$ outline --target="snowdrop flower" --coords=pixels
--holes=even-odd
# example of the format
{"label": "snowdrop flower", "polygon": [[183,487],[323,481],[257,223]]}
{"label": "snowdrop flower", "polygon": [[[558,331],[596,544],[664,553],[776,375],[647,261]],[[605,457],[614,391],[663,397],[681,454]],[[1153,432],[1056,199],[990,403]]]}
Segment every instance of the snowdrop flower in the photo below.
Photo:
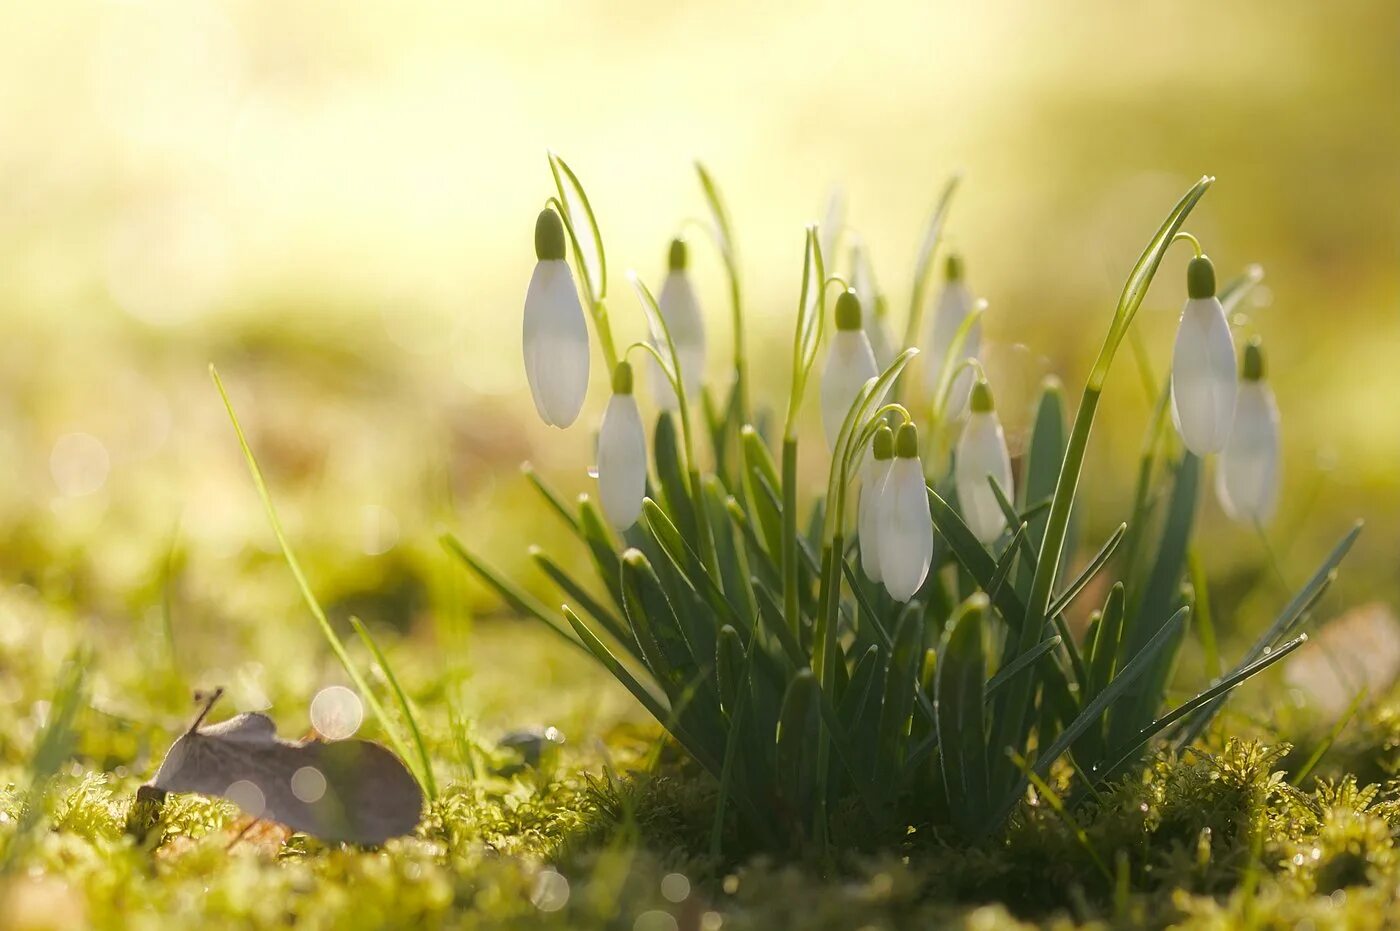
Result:
{"label": "snowdrop flower", "polygon": [[882,581],[879,557],[879,516],[880,498],[893,463],[894,445],[894,433],[888,425],[882,425],[873,436],[871,455],[865,458],[861,467],[861,486],[857,523],[862,570],[871,581],[878,582]]}
{"label": "snowdrop flower", "polygon": [[822,416],[829,447],[834,447],[844,421],[862,386],[870,379],[878,376],[874,354],[862,325],[862,310],[860,301],[853,290],[847,290],[838,297],[835,309],[836,332],[832,338],[822,380],[821,393]]}
{"label": "snowdrop flower", "polygon": [[613,374],[613,394],[605,411],[598,436],[597,467],[600,501],[604,514],[616,529],[625,530],[636,522],[640,515],[646,488],[647,470],[645,433],[633,390],[633,374],[629,362],[620,361]]}
{"label": "snowdrop flower", "polygon": [[1246,345],[1232,430],[1217,464],[1217,495],[1228,516],[1242,523],[1264,525],[1273,517],[1279,487],[1279,416],[1273,393],[1265,378],[1265,367],[1261,345],[1257,337]]}
{"label": "snowdrop flower", "polygon": [[[671,242],[668,258],[668,272],[658,296],[657,303],[675,345],[683,385],[688,398],[695,399],[700,394],[706,360],[706,343],[702,315],[688,271],[688,247],[679,237]],[[663,409],[673,410],[678,406],[675,392],[653,358],[653,392],[657,405]]]}
{"label": "snowdrop flower", "polygon": [[[937,299],[929,329],[924,360],[926,383],[930,392],[936,391],[946,363],[954,367],[964,359],[978,357],[981,333],[981,321],[973,324],[964,340],[959,358],[946,359],[958,331],[967,317],[975,309],[976,301],[965,281],[965,269],[961,256],[951,254],[946,260],[946,282]],[[959,417],[967,406],[973,379],[972,371],[966,369],[956,377],[948,395],[947,413],[951,417]]]}
{"label": "snowdrop flower", "polygon": [[1198,256],[1189,263],[1187,274],[1188,298],[1183,310],[1175,342],[1172,366],[1172,418],[1186,447],[1198,456],[1222,451],[1230,434],[1238,391],[1234,345],[1222,305],[1216,296],[1215,272],[1208,256]]}
{"label": "snowdrop flower", "polygon": [[919,458],[917,429],[911,422],[900,427],[895,440],[895,458],[892,462],[879,500],[878,557],[884,584],[891,597],[902,602],[910,600],[922,585],[929,572],[933,550],[933,529],[922,465]]}
{"label": "snowdrop flower", "polygon": [[971,392],[971,413],[963,429],[956,448],[955,483],[964,518],[975,536],[985,545],[995,541],[1006,527],[1006,518],[988,481],[990,475],[1009,497],[1013,492],[1011,465],[1002,427],[995,411],[992,395],[986,381],[979,379]]}
{"label": "snowdrop flower", "polygon": [[868,308],[870,312],[863,314],[863,327],[870,342],[878,367],[883,371],[893,360],[897,354],[894,338],[890,330],[887,318],[883,310],[883,299],[879,295],[868,253],[858,246],[851,250],[851,286],[860,300],[862,308]]}
{"label": "snowdrop flower", "polygon": [[587,327],[570,268],[565,260],[565,232],[560,218],[549,208],[539,214],[535,230],[535,247],[538,260],[527,290],[524,311],[523,336],[524,363],[532,397],[541,419],[549,425],[565,429],[575,421],[582,407],[588,385],[590,360]]}

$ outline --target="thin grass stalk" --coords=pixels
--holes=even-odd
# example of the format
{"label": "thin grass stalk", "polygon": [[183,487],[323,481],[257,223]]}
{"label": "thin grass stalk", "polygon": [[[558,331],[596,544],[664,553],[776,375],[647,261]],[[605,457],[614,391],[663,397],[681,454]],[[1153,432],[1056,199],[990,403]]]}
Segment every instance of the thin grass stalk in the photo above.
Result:
{"label": "thin grass stalk", "polygon": [[363,675],[353,662],[314,594],[297,558],[286,536],[259,465],[239,421],[234,408],[215,366],[210,364],[209,371],[228,413],[254,483],[286,562],[307,605],[333,652],[360,693],[398,755],[405,760],[412,758],[408,746]]}

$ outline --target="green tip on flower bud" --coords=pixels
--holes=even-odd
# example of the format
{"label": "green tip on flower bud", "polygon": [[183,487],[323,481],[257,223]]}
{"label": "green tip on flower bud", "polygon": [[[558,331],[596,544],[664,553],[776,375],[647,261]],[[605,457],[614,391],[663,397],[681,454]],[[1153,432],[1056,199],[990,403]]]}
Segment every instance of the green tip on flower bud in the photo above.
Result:
{"label": "green tip on flower bud", "polygon": [[620,395],[630,395],[633,391],[633,371],[630,363],[624,360],[619,362],[613,371],[612,382],[613,393]]}
{"label": "green tip on flower bud", "polygon": [[971,412],[976,413],[988,413],[994,410],[994,400],[989,386],[985,379],[979,378],[972,389],[971,398]]}
{"label": "green tip on flower bud", "polygon": [[1202,255],[1192,259],[1188,265],[1187,276],[1188,296],[1193,299],[1208,298],[1216,295],[1216,279],[1213,265],[1208,256]]}
{"label": "green tip on flower bud", "polygon": [[909,459],[918,457],[918,434],[916,426],[911,422],[906,422],[899,428],[895,442],[895,453],[900,458]]}
{"label": "green tip on flower bud", "polygon": [[546,208],[539,213],[535,229],[535,249],[538,261],[561,260],[565,257],[565,232],[561,219],[552,209]]}
{"label": "green tip on flower bud", "polygon": [[962,257],[958,254],[951,254],[947,256],[945,264],[945,276],[948,281],[959,281],[963,279],[965,272],[964,262]]}
{"label": "green tip on flower bud", "polygon": [[862,313],[861,303],[854,290],[848,289],[838,297],[835,309],[835,320],[837,329],[847,331],[861,329]]}
{"label": "green tip on flower bud", "polygon": [[887,461],[894,456],[894,431],[887,425],[881,425],[876,431],[872,440],[873,455],[876,461]]}
{"label": "green tip on flower bud", "polygon": [[1245,345],[1242,372],[1243,380],[1254,382],[1263,381],[1265,374],[1265,361],[1260,337],[1256,335]]}
{"label": "green tip on flower bud", "polygon": [[670,271],[683,271],[687,268],[688,260],[688,248],[686,242],[680,238],[674,238],[670,244],[668,258],[668,267]]}

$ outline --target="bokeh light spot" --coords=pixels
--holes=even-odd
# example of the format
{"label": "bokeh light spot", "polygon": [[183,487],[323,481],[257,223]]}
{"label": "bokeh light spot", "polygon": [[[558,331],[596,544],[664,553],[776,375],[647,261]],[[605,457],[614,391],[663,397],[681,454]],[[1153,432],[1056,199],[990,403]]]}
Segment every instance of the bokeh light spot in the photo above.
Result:
{"label": "bokeh light spot", "polygon": [[568,880],[560,873],[552,869],[546,869],[536,875],[531,896],[531,903],[542,912],[554,912],[563,908],[568,902],[570,895],[570,886]]}
{"label": "bokeh light spot", "polygon": [[319,801],[324,795],[327,785],[326,778],[320,770],[311,766],[304,766],[295,771],[290,780],[290,788],[297,799],[308,804],[313,804]]}
{"label": "bokeh light spot", "polygon": [[660,910],[649,910],[638,915],[633,924],[633,931],[678,931],[679,927],[677,920],[670,913]]}
{"label": "bokeh light spot", "polygon": [[311,724],[318,733],[327,740],[335,741],[349,738],[357,732],[363,721],[363,705],[359,697],[351,689],[337,685],[322,689],[313,699],[310,711]]}
{"label": "bokeh light spot", "polygon": [[680,903],[686,900],[690,895],[691,887],[689,880],[683,873],[669,873],[661,879],[660,887],[663,897],[673,903]]}
{"label": "bokeh light spot", "polygon": [[265,795],[258,786],[249,780],[238,780],[231,784],[225,791],[225,797],[236,805],[247,814],[255,818],[261,817],[266,807]]}

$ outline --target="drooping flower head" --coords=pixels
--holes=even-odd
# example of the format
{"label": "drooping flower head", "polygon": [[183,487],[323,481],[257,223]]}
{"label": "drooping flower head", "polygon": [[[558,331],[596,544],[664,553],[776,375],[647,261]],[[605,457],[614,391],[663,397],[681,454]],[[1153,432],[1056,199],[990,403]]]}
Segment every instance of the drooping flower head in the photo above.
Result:
{"label": "drooping flower head", "polygon": [[888,425],[881,425],[872,438],[872,448],[861,464],[861,486],[857,521],[862,569],[869,579],[876,582],[882,581],[879,557],[879,518],[880,500],[894,459],[894,433]]}
{"label": "drooping flower head", "polygon": [[917,428],[911,423],[904,423],[895,436],[895,457],[890,466],[879,504],[878,559],[886,590],[896,601],[907,602],[918,592],[929,572],[933,550],[933,528],[922,466],[919,457]]}
{"label": "drooping flower head", "polygon": [[[668,254],[668,270],[657,299],[657,303],[674,343],[682,381],[688,399],[699,398],[706,364],[706,341],[702,314],[688,270],[688,247],[684,240],[677,238],[671,242]],[[672,411],[678,406],[675,392],[653,359],[654,375],[652,379],[654,397],[659,407]]]}
{"label": "drooping flower head", "polygon": [[1216,296],[1216,278],[1211,260],[1202,254],[1189,262],[1187,274],[1188,298],[1182,312],[1174,348],[1171,385],[1173,421],[1187,449],[1199,456],[1222,451],[1230,434],[1238,390],[1234,344],[1222,305]]}
{"label": "drooping flower head", "polygon": [[989,483],[989,475],[1009,498],[1013,493],[1011,464],[1002,426],[996,413],[992,394],[986,381],[979,379],[971,391],[971,412],[964,426],[956,448],[955,483],[964,519],[978,540],[985,544],[995,541],[1006,528],[1006,518]]}
{"label": "drooping flower head", "polygon": [[577,419],[586,395],[590,364],[587,327],[571,271],[565,259],[565,231],[559,216],[549,208],[539,214],[535,229],[535,247],[538,261],[529,283],[525,301],[522,339],[525,369],[533,400],[541,419],[549,425],[565,429]]}
{"label": "drooping flower head", "polygon": [[647,469],[645,432],[633,391],[633,375],[631,365],[625,360],[618,363],[613,374],[612,384],[613,394],[605,411],[598,436],[597,465],[600,504],[610,523],[619,530],[625,530],[636,522],[640,515],[646,488]]}
{"label": "drooping flower head", "polygon": [[859,391],[869,379],[879,376],[874,355],[868,338],[862,326],[862,305],[855,292],[848,289],[841,294],[836,303],[835,312],[836,331],[831,340],[821,385],[821,402],[823,422],[829,447],[834,448],[843,423]]}
{"label": "drooping flower head", "polygon": [[1231,433],[1217,464],[1217,495],[1226,514],[1240,523],[1263,526],[1272,518],[1276,506],[1280,481],[1280,450],[1279,415],[1273,393],[1265,377],[1265,362],[1260,339],[1256,337],[1245,346],[1240,384]]}
{"label": "drooping flower head", "polygon": [[[930,392],[936,391],[943,375],[945,364],[956,367],[963,359],[977,358],[980,350],[981,321],[973,323],[964,340],[958,358],[947,358],[957,334],[964,321],[973,311],[977,302],[966,282],[964,261],[956,253],[946,259],[945,283],[937,298],[925,345],[924,368],[927,387]],[[966,370],[957,375],[950,389],[947,412],[952,417],[959,417],[967,406],[973,379],[972,371]]]}

